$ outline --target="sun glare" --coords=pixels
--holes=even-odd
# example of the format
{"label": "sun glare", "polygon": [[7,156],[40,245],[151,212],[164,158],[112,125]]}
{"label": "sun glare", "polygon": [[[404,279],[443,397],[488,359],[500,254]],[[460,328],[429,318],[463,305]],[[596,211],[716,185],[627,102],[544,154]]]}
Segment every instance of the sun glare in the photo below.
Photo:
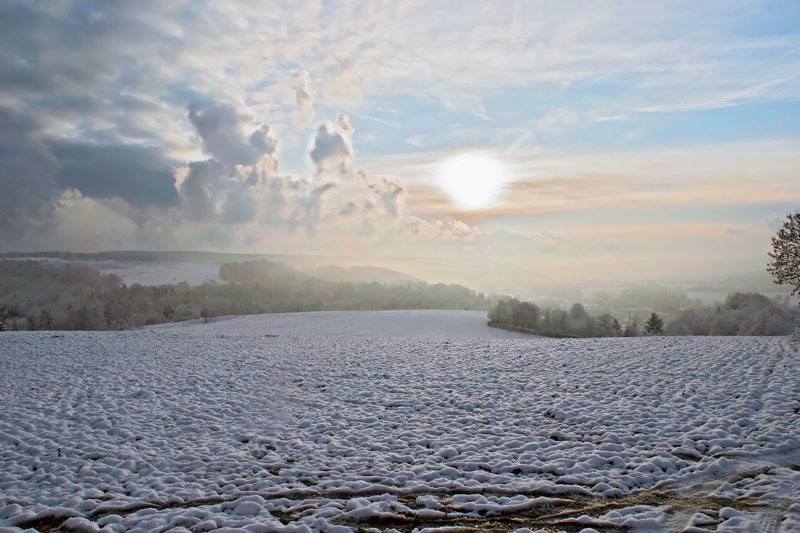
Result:
{"label": "sun glare", "polygon": [[441,165],[439,173],[439,184],[443,190],[458,207],[470,210],[482,209],[491,206],[495,201],[508,178],[505,167],[497,160],[488,156],[473,154],[463,154],[447,160]]}

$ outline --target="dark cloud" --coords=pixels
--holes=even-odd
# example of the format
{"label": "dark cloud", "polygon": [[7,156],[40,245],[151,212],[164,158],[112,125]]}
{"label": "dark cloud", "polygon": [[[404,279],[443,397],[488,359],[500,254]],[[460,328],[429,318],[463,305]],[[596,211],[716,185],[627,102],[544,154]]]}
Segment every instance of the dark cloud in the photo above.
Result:
{"label": "dark cloud", "polygon": [[336,160],[340,163],[343,161],[349,160],[352,156],[349,146],[340,133],[334,131],[328,124],[322,124],[318,128],[313,147],[310,152],[310,156],[317,166],[322,167],[328,160]]}
{"label": "dark cloud", "polygon": [[[44,46],[41,31],[54,27],[57,23],[53,17],[45,13],[39,3],[9,0],[0,3],[0,41],[4,54],[15,58],[26,63],[39,55]],[[10,74],[4,71],[3,79],[4,85],[12,82]],[[35,34],[38,29],[39,35]]]}
{"label": "dark cloud", "polygon": [[4,50],[0,50],[0,81],[0,85],[5,91],[14,92],[18,91],[27,93],[44,92],[50,91],[53,87],[54,83],[48,75],[40,70],[31,66],[28,61],[22,58],[13,56]]}
{"label": "dark cloud", "polygon": [[194,222],[213,222],[229,225],[241,224],[253,221],[258,216],[258,203],[252,193],[252,187],[239,176],[229,176],[223,164],[213,158],[208,160],[189,163],[189,172],[180,185],[181,213],[185,219]]}
{"label": "dark cloud", "polygon": [[[208,83],[208,70],[197,64],[195,45],[204,46],[231,29],[205,17],[206,8],[195,10],[156,0],[111,3],[104,0],[71,0],[56,2],[0,1],[0,95],[4,104],[19,111],[0,110],[0,220],[7,236],[31,235],[70,220],[92,217],[84,212],[91,207],[130,223],[131,232],[152,235],[151,227],[159,227],[165,238],[188,231],[202,240],[203,228],[219,227],[219,235],[230,235],[230,227],[259,221],[262,228],[296,228],[312,237],[327,224],[355,227],[362,218],[396,214],[399,191],[382,182],[370,190],[367,179],[353,170],[353,129],[344,113],[320,127],[310,153],[318,171],[330,171],[343,179],[302,176],[278,176],[278,143],[268,126],[258,124],[239,100],[235,90],[225,93],[222,85]],[[291,121],[299,130],[309,127],[316,117],[309,73],[300,69],[292,74],[293,102],[284,102],[291,110]],[[185,154],[193,142],[205,152],[204,160],[189,162],[170,159]],[[176,183],[176,171],[186,177]]]}
{"label": "dark cloud", "polygon": [[180,191],[182,199],[182,205],[185,217],[191,221],[210,221],[216,214],[216,209],[214,201],[214,191],[216,183],[224,173],[222,165],[211,158],[210,160],[193,162],[189,164],[189,173],[180,185]]}
{"label": "dark cloud", "polygon": [[335,124],[323,123],[318,128],[313,147],[310,152],[310,156],[320,172],[337,168],[340,172],[345,172],[354,155],[353,149],[351,144],[352,140],[353,129],[350,125],[346,115],[340,113]]}
{"label": "dark cloud", "polygon": [[8,109],[0,108],[0,192],[0,223],[5,229],[3,238],[10,237],[9,233],[22,227],[28,219],[45,217],[49,214],[52,204],[59,192],[56,177],[60,168],[59,163],[48,147],[37,139],[41,126],[32,119]]}
{"label": "dark cloud", "polygon": [[270,135],[270,128],[266,125],[261,125],[248,136],[244,135],[244,125],[247,121],[247,117],[239,113],[231,106],[206,98],[200,99],[189,105],[188,117],[200,137],[204,150],[213,157],[205,161],[196,161],[189,164],[189,172],[179,188],[183,208],[188,219],[193,221],[212,222],[233,225],[251,222],[258,216],[258,204],[253,194],[253,188],[278,170],[277,150],[279,141]]}
{"label": "dark cloud", "polygon": [[194,102],[188,106],[188,117],[200,137],[205,151],[230,169],[237,165],[253,165],[264,155],[273,155],[277,147],[277,141],[269,135],[269,130],[268,126],[262,126],[254,132],[247,138],[243,132],[243,126],[246,118],[237,113],[235,109],[231,106],[207,99]]}
{"label": "dark cloud", "polygon": [[135,138],[137,142],[164,145],[173,142],[165,134],[164,124],[171,124],[171,133],[178,129],[180,110],[166,105],[175,85],[167,84],[166,80],[178,71],[167,68],[176,66],[176,55],[186,43],[171,21],[178,12],[178,7],[151,0],[136,2],[106,2],[102,0],[69,0],[65,2],[35,2],[9,0],[0,3],[0,94],[12,102],[24,102],[25,112],[45,122],[51,131],[70,131],[84,141],[102,144],[123,144]]}
{"label": "dark cloud", "polygon": [[140,207],[150,205],[170,206],[177,203],[178,197],[174,182],[173,171],[175,163],[164,158],[156,148],[133,145],[97,145],[81,143],[61,143],[50,145],[62,168],[57,177],[59,185],[63,188],[78,188],[84,196],[99,198],[119,197],[131,204]]}
{"label": "dark cloud", "polygon": [[250,146],[258,153],[260,157],[264,155],[269,155],[274,156],[277,150],[278,142],[276,138],[270,136],[270,129],[268,125],[263,125],[252,133],[249,140]]}

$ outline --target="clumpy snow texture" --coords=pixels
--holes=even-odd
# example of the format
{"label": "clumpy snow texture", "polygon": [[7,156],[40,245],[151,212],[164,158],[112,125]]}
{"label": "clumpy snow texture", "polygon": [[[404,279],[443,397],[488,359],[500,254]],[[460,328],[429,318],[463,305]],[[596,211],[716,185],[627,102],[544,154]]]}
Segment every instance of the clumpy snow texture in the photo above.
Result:
{"label": "clumpy snow texture", "polygon": [[[355,314],[305,314],[291,327],[290,315],[231,318],[213,322],[120,332],[9,332],[0,334],[0,531],[41,530],[84,531],[409,531],[540,531],[797,531],[800,526],[800,355],[787,338],[670,337],[593,339],[428,338],[394,333],[414,312],[392,314],[393,328],[378,328],[380,320],[364,312],[365,330],[352,326]],[[437,320],[435,312],[424,312],[428,322]]]}

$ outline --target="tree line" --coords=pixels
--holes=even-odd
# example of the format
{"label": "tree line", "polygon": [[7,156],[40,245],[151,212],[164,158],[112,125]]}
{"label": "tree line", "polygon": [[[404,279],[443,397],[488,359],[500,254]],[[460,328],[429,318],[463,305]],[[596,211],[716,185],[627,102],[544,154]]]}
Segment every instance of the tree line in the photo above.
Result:
{"label": "tree line", "polygon": [[489,325],[509,328],[520,331],[555,337],[599,337],[620,336],[624,334],[623,326],[618,319],[607,313],[594,317],[590,315],[582,304],[576,302],[567,310],[555,307],[541,307],[533,303],[512,298],[498,301],[488,313]]}
{"label": "tree line", "polygon": [[538,306],[534,303],[510,299],[499,300],[488,313],[490,325],[553,337],[610,337],[666,334],[671,335],[749,335],[760,336],[785,335],[792,332],[793,324],[800,319],[800,311],[791,307],[785,299],[779,297],[773,300],[757,293],[736,293],[727,296],[724,302],[718,305],[698,306],[676,312],[666,325],[663,317],[653,311],[646,320],[640,321],[633,317],[624,324],[607,311],[593,316],[579,303],[573,304],[568,310]]}
{"label": "tree line", "polygon": [[401,284],[361,283],[324,281],[306,275],[283,264],[261,261],[225,264],[220,267],[220,277],[225,283],[206,282],[198,286],[191,286],[186,282],[156,286],[126,285],[114,274],[102,274],[88,267],[45,261],[0,261],[0,328],[15,330],[115,330],[154,324],[226,315],[329,310],[448,309],[468,309],[487,310],[492,302],[485,296],[460,285],[409,282]]}

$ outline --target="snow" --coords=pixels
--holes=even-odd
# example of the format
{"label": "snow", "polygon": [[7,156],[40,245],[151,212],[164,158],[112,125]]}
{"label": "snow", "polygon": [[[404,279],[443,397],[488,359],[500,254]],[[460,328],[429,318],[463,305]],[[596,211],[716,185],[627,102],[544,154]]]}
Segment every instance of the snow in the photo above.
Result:
{"label": "snow", "polygon": [[241,317],[120,332],[3,332],[0,342],[0,531],[17,531],[44,521],[80,531],[351,531],[356,529],[448,531],[489,520],[510,531],[628,528],[637,531],[794,531],[800,523],[800,356],[786,338],[671,337],[595,339],[493,338],[514,333],[487,328],[472,312],[394,312],[311,313]]}
{"label": "snow", "polygon": [[355,338],[359,337],[382,338],[407,338],[472,339],[534,339],[534,335],[489,327],[486,311],[436,310],[394,310],[390,311],[329,311],[257,315],[214,318],[206,324],[201,320],[164,324],[153,326],[156,330],[194,328],[202,324],[205,331],[217,331],[221,334],[232,335],[247,335],[259,330],[274,334],[298,337],[332,337]]}
{"label": "snow", "polygon": [[213,264],[194,263],[175,261],[149,261],[147,262],[116,262],[107,266],[103,266],[98,261],[98,270],[103,274],[114,274],[120,277],[123,283],[130,285],[137,283],[141,285],[154,285],[173,284],[184,281],[192,285],[199,285],[207,281],[220,282],[219,273],[219,265]]}

